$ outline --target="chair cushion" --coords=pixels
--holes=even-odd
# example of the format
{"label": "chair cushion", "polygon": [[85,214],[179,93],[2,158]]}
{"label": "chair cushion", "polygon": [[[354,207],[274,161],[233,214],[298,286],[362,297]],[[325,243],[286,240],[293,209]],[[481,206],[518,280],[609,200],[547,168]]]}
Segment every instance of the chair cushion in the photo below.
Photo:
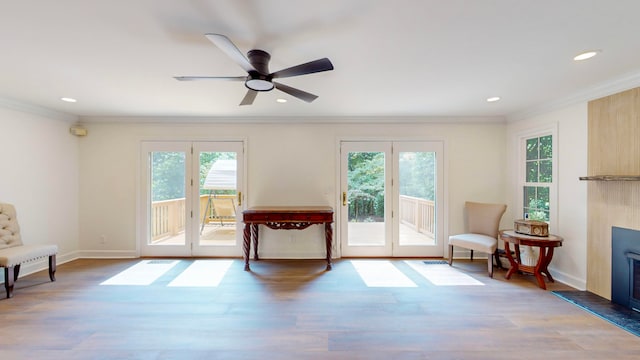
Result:
{"label": "chair cushion", "polygon": [[485,252],[490,254],[494,253],[497,247],[497,239],[486,235],[470,233],[465,234],[453,235],[449,237],[449,245],[457,246],[477,251]]}
{"label": "chair cushion", "polygon": [[16,246],[0,250],[0,267],[10,267],[41,258],[57,254],[58,249],[57,245],[23,245],[21,246]]}

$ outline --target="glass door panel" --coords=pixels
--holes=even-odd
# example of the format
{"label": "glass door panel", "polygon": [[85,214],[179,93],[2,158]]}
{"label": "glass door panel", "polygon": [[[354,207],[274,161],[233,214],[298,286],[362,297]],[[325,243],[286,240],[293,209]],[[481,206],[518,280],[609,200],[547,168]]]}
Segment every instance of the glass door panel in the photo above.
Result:
{"label": "glass door panel", "polygon": [[218,142],[216,143],[194,143],[194,153],[198,159],[197,173],[193,177],[198,179],[198,185],[195,196],[197,200],[197,227],[194,232],[197,236],[197,241],[194,245],[194,255],[203,256],[236,256],[241,254],[240,250],[242,199],[238,184],[242,182],[242,143],[232,142]]}
{"label": "glass door panel", "polygon": [[151,153],[151,233],[149,237],[150,244],[163,246],[168,245],[185,245],[185,182],[185,152],[176,152],[159,151]]}
{"label": "glass door panel", "polygon": [[390,194],[388,184],[391,173],[389,165],[390,143],[370,142],[349,142],[342,145],[343,190],[343,209],[341,216],[343,246],[342,251],[343,256],[385,256],[392,250],[390,241],[391,229],[388,225],[389,214]]}
{"label": "glass door panel", "polygon": [[190,143],[178,142],[165,143],[145,142],[142,149],[143,177],[143,198],[141,202],[143,206],[141,226],[141,256],[190,256],[190,243],[185,230],[189,227],[190,220],[188,210],[191,206],[189,197],[185,196],[187,189],[187,169],[190,165],[190,159],[187,155],[190,147]]}
{"label": "glass door panel", "polygon": [[394,237],[393,256],[443,256],[444,247],[439,230],[443,228],[443,224],[437,222],[443,218],[437,214],[442,214],[442,169],[441,152],[442,144],[437,142],[394,142],[394,172],[397,185],[394,189],[394,198],[397,209],[393,212],[399,215],[394,220]]}

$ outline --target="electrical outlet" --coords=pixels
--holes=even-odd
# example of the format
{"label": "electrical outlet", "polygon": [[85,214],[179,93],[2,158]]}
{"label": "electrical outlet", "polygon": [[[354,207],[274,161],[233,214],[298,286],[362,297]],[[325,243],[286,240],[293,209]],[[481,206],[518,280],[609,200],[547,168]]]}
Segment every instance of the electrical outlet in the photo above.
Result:
{"label": "electrical outlet", "polygon": [[100,236],[100,244],[106,244],[107,239],[106,234],[105,236],[104,234]]}

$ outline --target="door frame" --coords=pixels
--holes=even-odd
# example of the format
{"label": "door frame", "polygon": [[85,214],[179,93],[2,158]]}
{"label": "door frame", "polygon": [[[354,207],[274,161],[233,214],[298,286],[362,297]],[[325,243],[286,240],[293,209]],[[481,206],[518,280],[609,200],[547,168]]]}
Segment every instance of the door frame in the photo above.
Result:
{"label": "door frame", "polygon": [[449,168],[448,159],[448,143],[445,138],[437,137],[421,137],[417,138],[413,137],[400,138],[372,137],[346,137],[336,139],[335,166],[337,176],[335,181],[336,195],[335,201],[336,207],[336,220],[334,232],[334,253],[338,259],[342,257],[343,242],[348,241],[342,237],[342,219],[345,208],[342,204],[342,193],[343,189],[342,178],[342,163],[341,144],[345,142],[389,142],[393,143],[414,142],[439,143],[441,156],[438,162],[439,174],[441,185],[438,191],[442,199],[438,205],[440,218],[436,220],[440,227],[437,236],[440,243],[442,256],[446,258],[448,254],[447,240],[449,235],[449,208],[448,175]]}
{"label": "door frame", "polygon": [[[247,201],[246,186],[246,179],[247,167],[246,154],[247,142],[246,138],[204,139],[157,139],[139,138],[138,143],[138,158],[136,190],[136,256],[181,257],[212,256],[242,256],[242,226],[241,215]],[[237,205],[236,215],[236,245],[226,247],[233,248],[232,252],[223,252],[212,254],[194,254],[193,249],[197,247],[190,241],[197,241],[194,234],[192,239],[185,238],[185,245],[181,245],[183,249],[173,246],[167,246],[163,251],[144,253],[150,225],[147,203],[150,195],[148,163],[147,155],[150,151],[187,151],[188,155],[185,160],[185,181],[189,182],[198,171],[193,165],[195,154],[191,154],[191,149],[199,143],[221,144],[226,143],[239,143],[242,149],[238,154],[238,172],[239,180],[237,190],[241,197],[241,203]],[[185,216],[184,228],[192,232],[199,227],[199,206],[192,205],[194,194],[199,193],[199,184],[188,186],[185,190],[185,206],[192,210],[190,216]],[[180,150],[176,148],[180,146],[184,147]]]}

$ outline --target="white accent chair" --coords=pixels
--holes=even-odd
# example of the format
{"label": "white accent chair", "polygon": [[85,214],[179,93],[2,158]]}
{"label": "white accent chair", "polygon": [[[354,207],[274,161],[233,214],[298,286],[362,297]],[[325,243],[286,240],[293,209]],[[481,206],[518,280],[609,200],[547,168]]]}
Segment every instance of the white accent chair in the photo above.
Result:
{"label": "white accent chair", "polygon": [[454,246],[471,250],[471,259],[473,262],[473,252],[478,251],[487,253],[488,262],[487,266],[489,276],[493,278],[493,257],[500,264],[497,252],[498,238],[500,220],[505,212],[507,206],[503,204],[494,204],[471,202],[465,202],[466,220],[466,233],[449,236],[449,265],[452,266],[453,258]]}
{"label": "white accent chair", "polygon": [[21,240],[20,229],[17,219],[15,207],[10,204],[0,203],[0,267],[4,268],[4,282],[7,298],[11,298],[13,294],[13,289],[15,281],[17,281],[21,265],[23,263],[47,257],[49,258],[49,276],[51,281],[55,281],[57,245],[24,245]]}

